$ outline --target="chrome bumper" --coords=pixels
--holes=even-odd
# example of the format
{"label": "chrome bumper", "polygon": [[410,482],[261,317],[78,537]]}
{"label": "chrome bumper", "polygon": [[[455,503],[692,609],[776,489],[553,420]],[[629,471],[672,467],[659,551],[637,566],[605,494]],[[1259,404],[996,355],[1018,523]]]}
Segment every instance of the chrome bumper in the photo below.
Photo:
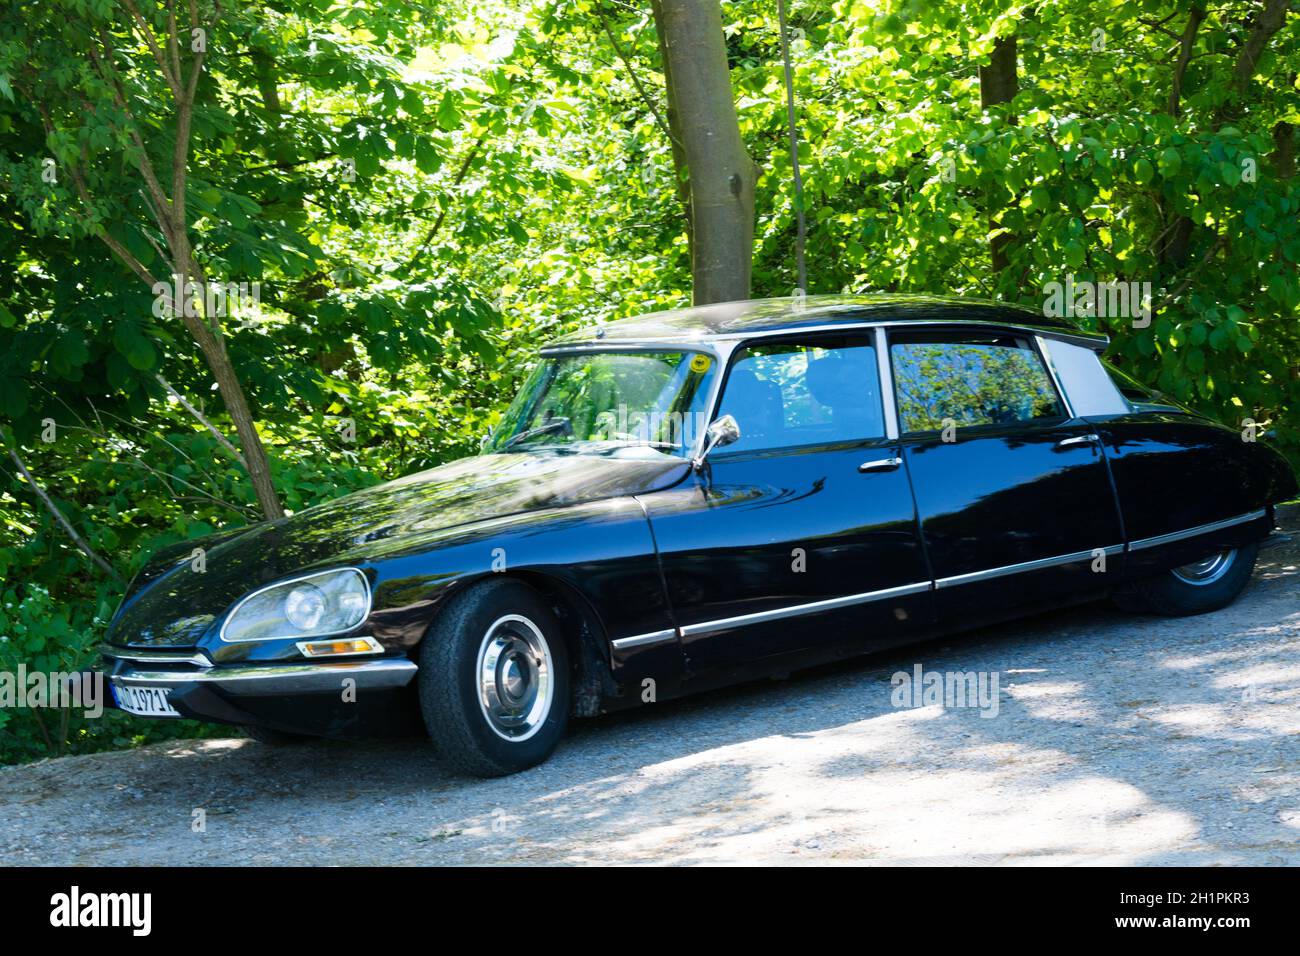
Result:
{"label": "chrome bumper", "polygon": [[253,665],[215,666],[202,654],[182,655],[166,652],[140,651],[122,648],[101,647],[102,656],[117,662],[107,676],[111,684],[122,686],[157,687],[172,690],[200,685],[237,697],[273,696],[339,691],[345,679],[352,679],[357,690],[402,688],[409,683],[419,668],[415,663],[405,658]]}

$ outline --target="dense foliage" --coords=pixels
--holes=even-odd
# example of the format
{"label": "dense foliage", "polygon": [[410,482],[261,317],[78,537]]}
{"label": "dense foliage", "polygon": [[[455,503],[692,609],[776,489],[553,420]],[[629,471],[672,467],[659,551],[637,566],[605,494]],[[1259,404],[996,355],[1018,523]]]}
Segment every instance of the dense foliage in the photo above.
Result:
{"label": "dense foliage", "polygon": [[[260,301],[229,310],[220,330],[269,452],[274,483],[289,511],[470,453],[518,386],[536,343],[574,325],[690,302],[690,265],[671,144],[665,131],[659,46],[650,9],[618,0],[416,3],[405,0],[271,0],[260,3],[174,3],[204,31],[185,192],[195,258],[215,282],[260,284]],[[808,233],[808,291],[920,291],[996,297],[1040,307],[1049,282],[1150,282],[1153,321],[1083,315],[1078,322],[1113,335],[1112,358],[1133,375],[1229,423],[1264,422],[1293,459],[1300,452],[1299,201],[1292,134],[1300,118],[1300,13],[1275,0],[1192,4],[1155,0],[971,0],[791,0],[792,53]],[[231,431],[210,373],[183,327],[155,307],[155,295],[105,244],[107,235],[147,266],[168,271],[137,160],[143,152],[164,168],[177,137],[164,76],[129,25],[137,15],[165,30],[167,0],[51,0],[0,11],[0,651],[0,671],[85,667],[129,576],[159,547],[260,517],[237,453],[177,400],[180,395],[220,431]],[[756,297],[794,290],[794,195],[774,0],[738,0],[721,7],[742,136],[759,169],[753,274]],[[194,727],[0,709],[0,761],[113,745]],[[1020,59],[1014,99],[982,109],[979,68],[1012,36]]]}

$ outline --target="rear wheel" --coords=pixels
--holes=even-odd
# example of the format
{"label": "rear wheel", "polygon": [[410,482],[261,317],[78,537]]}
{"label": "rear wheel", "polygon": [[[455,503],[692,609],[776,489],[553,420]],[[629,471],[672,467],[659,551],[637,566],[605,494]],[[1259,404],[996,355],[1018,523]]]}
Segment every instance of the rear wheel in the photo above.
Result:
{"label": "rear wheel", "polygon": [[502,776],[535,766],[549,757],[564,732],[569,710],[569,664],[565,640],[556,616],[537,593],[519,581],[503,580],[481,583],[458,597],[437,617],[421,647],[418,691],[424,723],[439,755],[453,770],[482,777]]}
{"label": "rear wheel", "polygon": [[1136,583],[1116,598],[1121,607],[1130,610],[1143,610],[1165,615],[1178,616],[1197,614],[1220,609],[1234,601],[1247,584],[1255,564],[1259,548],[1257,543],[1242,548],[1218,550],[1198,560]]}

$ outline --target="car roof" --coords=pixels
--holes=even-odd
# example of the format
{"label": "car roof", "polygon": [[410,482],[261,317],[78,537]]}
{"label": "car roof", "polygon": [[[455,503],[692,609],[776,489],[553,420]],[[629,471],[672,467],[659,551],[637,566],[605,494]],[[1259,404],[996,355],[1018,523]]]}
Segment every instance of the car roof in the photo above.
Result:
{"label": "car roof", "polygon": [[586,327],[549,342],[544,349],[597,345],[704,342],[713,339],[733,339],[805,330],[865,325],[952,322],[1014,326],[1064,338],[1081,339],[1094,348],[1105,347],[1108,337],[1081,331],[1066,322],[1020,306],[986,300],[898,294],[826,295],[746,300],[655,312]]}

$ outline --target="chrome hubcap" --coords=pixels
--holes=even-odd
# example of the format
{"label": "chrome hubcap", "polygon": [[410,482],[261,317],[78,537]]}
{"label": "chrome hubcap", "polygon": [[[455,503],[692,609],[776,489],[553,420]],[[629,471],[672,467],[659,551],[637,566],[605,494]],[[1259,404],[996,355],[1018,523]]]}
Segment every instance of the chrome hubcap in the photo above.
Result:
{"label": "chrome hubcap", "polygon": [[1227,571],[1235,561],[1236,549],[1230,549],[1218,553],[1199,561],[1182,566],[1173,570],[1174,576],[1188,584],[1199,585],[1207,585],[1219,580]]}
{"label": "chrome hubcap", "polygon": [[480,707],[488,724],[499,737],[516,742],[528,739],[540,729],[549,714],[553,697],[553,672],[549,647],[541,631],[532,621],[520,615],[507,615],[500,618],[489,627],[480,646],[477,668],[477,675]]}

